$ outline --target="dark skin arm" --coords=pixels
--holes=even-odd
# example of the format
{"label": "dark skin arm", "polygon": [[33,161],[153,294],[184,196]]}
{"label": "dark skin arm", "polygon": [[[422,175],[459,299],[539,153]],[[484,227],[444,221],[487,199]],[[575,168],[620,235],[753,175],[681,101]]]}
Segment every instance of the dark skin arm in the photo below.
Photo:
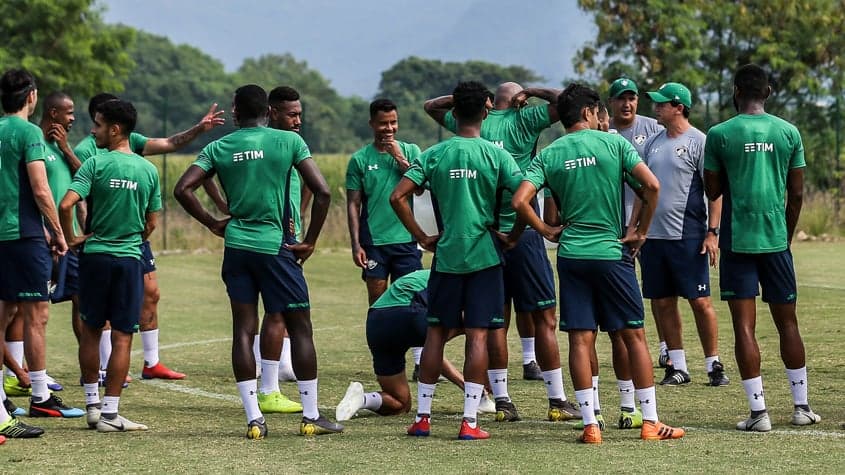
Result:
{"label": "dark skin arm", "polygon": [[390,195],[390,203],[397,216],[419,244],[425,249],[433,252],[436,248],[437,242],[440,236],[429,236],[424,233],[422,229],[416,221],[414,217],[408,201],[411,195],[417,190],[417,185],[410,179],[403,177]]}
{"label": "dark skin arm", "polygon": [[216,182],[212,176],[203,181],[202,186],[203,188],[212,200],[217,208],[222,214],[227,215],[229,214],[228,205],[219,188]]}
{"label": "dark skin arm", "polygon": [[47,134],[47,138],[54,141],[62,153],[64,159],[68,165],[72,175],[81,167],[81,162],[78,157],[74,154],[72,147],[70,147],[67,141],[67,130],[60,124],[53,124]]}
{"label": "dark skin arm", "polygon": [[709,200],[714,201],[722,196],[722,185],[720,175],[718,172],[708,170],[704,170],[704,187],[705,193]]}
{"label": "dark skin arm", "polygon": [[209,229],[214,234],[220,237],[224,237],[225,232],[225,228],[231,218],[229,217],[219,220],[213,217],[202,205],[195,195],[195,191],[203,182],[212,177],[213,173],[204,171],[203,169],[195,165],[191,165],[180,178],[174,188],[174,197],[180,204],[191,216]]}
{"label": "dark skin arm", "polygon": [[366,253],[359,243],[360,221],[360,214],[362,202],[362,191],[347,189],[347,217],[353,260],[356,266],[363,268],[366,266],[367,258]]}
{"label": "dark skin arm", "polygon": [[551,226],[560,226],[560,217],[559,212],[553,198],[551,197],[545,197],[544,200],[543,221],[547,224]]}
{"label": "dark skin arm", "polygon": [[530,97],[535,97],[548,102],[548,113],[552,124],[560,120],[557,110],[557,98],[562,91],[560,89],[544,88],[527,88],[514,95],[511,101],[513,107],[520,108],[526,105],[527,101]]}
{"label": "dark skin arm", "polygon": [[216,102],[210,108],[207,114],[194,126],[189,129],[166,138],[150,138],[145,145],[143,151],[143,156],[155,155],[175,152],[189,143],[205,132],[223,124],[226,120],[223,118],[224,110],[218,111]]}
{"label": "dark skin arm", "polygon": [[445,127],[444,120],[447,113],[452,109],[454,104],[452,95],[445,95],[447,96],[442,96],[428,100],[424,104],[424,109],[427,114],[439,124]]}
{"label": "dark skin arm", "polygon": [[303,242],[292,245],[286,245],[295,255],[300,264],[304,263],[313,252],[315,245],[327,216],[331,200],[330,190],[315,161],[310,157],[296,165],[297,170],[303,178],[303,183],[312,191],[314,198],[308,228]]}
{"label": "dark skin arm", "polygon": [[803,194],[804,168],[794,168],[789,170],[787,177],[787,181],[786,185],[787,191],[786,220],[788,236],[788,241],[790,245],[797,225],[803,203]]}
{"label": "dark skin arm", "polygon": [[84,242],[91,234],[80,236],[75,235],[73,223],[73,215],[75,206],[81,202],[81,196],[72,190],[69,190],[62,199],[59,205],[59,218],[63,232],[66,237],[68,248],[75,248]]}
{"label": "dark skin arm", "polygon": [[517,224],[523,223],[529,225],[541,234],[545,238],[550,241],[555,242],[559,240],[563,227],[559,225],[555,226],[548,225],[535,213],[531,203],[537,193],[535,186],[530,181],[523,181],[512,198],[512,207],[517,214]]}
{"label": "dark skin arm", "polygon": [[148,240],[149,237],[155,229],[157,224],[157,220],[158,212],[147,212],[145,215],[145,228],[142,234],[142,240]]}

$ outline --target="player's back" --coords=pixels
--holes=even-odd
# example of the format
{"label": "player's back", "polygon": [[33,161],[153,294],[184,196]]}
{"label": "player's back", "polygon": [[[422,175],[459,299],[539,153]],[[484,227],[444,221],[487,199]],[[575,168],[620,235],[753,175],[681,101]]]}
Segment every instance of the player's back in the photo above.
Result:
{"label": "player's back", "polygon": [[44,236],[41,216],[34,199],[27,171],[26,164],[33,159],[44,159],[46,153],[41,129],[31,123],[16,116],[0,117],[0,240],[14,240],[24,237]]}

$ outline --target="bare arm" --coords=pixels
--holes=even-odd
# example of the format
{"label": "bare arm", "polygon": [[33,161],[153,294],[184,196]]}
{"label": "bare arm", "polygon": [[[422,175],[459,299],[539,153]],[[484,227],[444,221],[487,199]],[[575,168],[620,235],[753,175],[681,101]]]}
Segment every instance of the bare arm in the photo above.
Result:
{"label": "bare arm", "polygon": [[560,215],[555,202],[552,197],[544,197],[544,202],[543,221],[547,224],[551,226],[556,226],[560,225]]}
{"label": "bare arm", "polygon": [[47,138],[54,140],[56,144],[62,153],[64,159],[68,165],[72,175],[81,167],[81,162],[67,142],[67,130],[61,124],[54,124],[48,132]]}
{"label": "bare arm", "polygon": [[360,231],[360,213],[362,201],[362,191],[347,189],[347,218],[353,261],[357,267],[365,268],[367,260],[366,252],[362,248],[359,241]]}
{"label": "bare arm", "polygon": [[229,214],[228,205],[212,175],[203,181],[202,186],[203,188],[212,200],[217,208],[222,214],[227,215]]}
{"label": "bare arm", "polygon": [[640,196],[642,206],[636,228],[628,232],[621,242],[628,244],[631,250],[632,254],[638,253],[640,248],[645,241],[656,207],[659,190],[659,183],[656,177],[644,163],[640,162],[632,169],[632,175],[641,185],[639,197]]}
{"label": "bare arm", "polygon": [[531,203],[537,193],[535,186],[530,181],[523,181],[513,196],[511,205],[517,214],[517,221],[528,225],[535,229],[545,238],[554,242],[559,239],[562,228],[561,226],[549,226],[535,213]]}
{"label": "bare arm", "polygon": [[720,173],[704,169],[704,185],[705,193],[709,200],[713,201],[722,196],[722,187]]}
{"label": "bare arm", "polygon": [[63,256],[67,250],[67,244],[64,237],[56,208],[47,178],[45,163],[39,160],[26,163],[27,173],[34,198],[48,228],[53,234],[53,243],[56,247],[56,253]]}
{"label": "bare arm", "polygon": [[223,124],[226,120],[223,118],[224,110],[218,111],[216,102],[210,108],[207,114],[194,126],[189,129],[166,138],[150,138],[144,146],[143,155],[147,156],[160,154],[171,153],[183,147],[205,132]]}
{"label": "bare arm", "polygon": [[515,107],[520,108],[526,104],[528,98],[535,97],[548,102],[548,113],[552,124],[560,120],[557,110],[557,99],[562,91],[560,89],[548,88],[526,88],[515,95],[512,99],[512,105]]}
{"label": "bare arm", "polygon": [[444,121],[446,115],[453,107],[453,99],[452,95],[445,95],[447,96],[442,96],[428,100],[424,104],[424,109],[427,114],[439,124],[445,127]]}
{"label": "bare arm", "polygon": [[145,228],[142,234],[142,239],[146,241],[155,229],[157,224],[157,220],[158,212],[147,212],[145,216]]}
{"label": "bare arm", "polygon": [[425,234],[415,219],[412,211],[408,202],[410,196],[417,189],[417,185],[410,179],[403,177],[390,195],[390,203],[396,214],[399,219],[421,246],[427,250],[434,251],[439,236],[429,236]]}
{"label": "bare arm", "polygon": [[301,162],[295,166],[307,187],[313,192],[314,202],[311,211],[308,228],[302,243],[287,246],[302,264],[312,253],[326,218],[331,200],[330,190],[316,163],[311,157]]}
{"label": "bare arm", "polygon": [[215,219],[202,205],[195,195],[196,190],[211,174],[196,165],[191,165],[180,178],[174,188],[174,197],[180,204],[191,216],[209,229],[213,233],[218,236],[223,237],[225,232],[225,228],[230,218],[219,220]]}
{"label": "bare arm", "polygon": [[804,168],[794,168],[789,170],[787,177],[787,193],[786,220],[788,237],[788,241],[791,245],[792,240],[800,214],[803,203],[803,194]]}
{"label": "bare arm", "polygon": [[69,247],[76,247],[86,240],[86,236],[76,236],[73,224],[73,215],[76,203],[82,203],[81,197],[74,190],[69,190],[61,200],[59,206],[59,215],[61,226],[63,233],[66,238]]}
{"label": "bare arm", "polygon": [[306,216],[307,210],[313,196],[313,194],[303,181],[301,184],[300,197],[300,216]]}
{"label": "bare arm", "polygon": [[708,202],[708,229],[705,236],[700,253],[709,255],[710,265],[715,268],[718,255],[718,236],[714,233],[709,231],[709,229],[715,228],[719,228],[721,218],[722,204],[722,198],[720,197],[715,200]]}

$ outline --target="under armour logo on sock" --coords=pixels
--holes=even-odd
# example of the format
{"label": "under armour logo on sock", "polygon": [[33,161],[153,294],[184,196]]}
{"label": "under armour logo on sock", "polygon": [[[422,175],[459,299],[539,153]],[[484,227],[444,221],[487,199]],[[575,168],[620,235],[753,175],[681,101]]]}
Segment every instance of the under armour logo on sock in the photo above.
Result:
{"label": "under armour logo on sock", "polygon": [[507,382],[507,378],[502,378],[504,379],[494,379],[493,381],[494,385],[496,383],[505,383]]}
{"label": "under armour logo on sock", "polygon": [[761,389],[760,393],[753,393],[753,396],[755,400],[757,400],[763,397],[764,394],[762,390]]}
{"label": "under armour logo on sock", "polygon": [[544,383],[548,386],[551,386],[552,385],[552,381],[547,381]]}
{"label": "under armour logo on sock", "polygon": [[472,394],[466,394],[466,398],[478,399],[478,395]]}
{"label": "under armour logo on sock", "polygon": [[583,402],[585,403],[580,403],[580,406],[585,407],[583,406],[589,407],[590,403],[588,402]]}
{"label": "under armour logo on sock", "polygon": [[644,404],[649,404],[651,403],[650,399],[645,399],[647,400],[639,400],[639,401],[641,405]]}
{"label": "under armour logo on sock", "polygon": [[803,386],[805,384],[803,379],[798,381],[791,381],[792,386],[801,385]]}
{"label": "under armour logo on sock", "polygon": [[433,398],[433,394],[426,394],[424,393],[419,396],[422,398]]}
{"label": "under armour logo on sock", "polygon": [[256,392],[251,390],[249,392],[250,397],[251,396],[252,396],[256,394]]}
{"label": "under armour logo on sock", "polygon": [[626,393],[630,393],[631,391],[632,390],[627,388],[625,389],[620,389],[620,392]]}
{"label": "under armour logo on sock", "polygon": [[300,395],[307,395],[309,394],[307,390],[305,391],[300,391]]}

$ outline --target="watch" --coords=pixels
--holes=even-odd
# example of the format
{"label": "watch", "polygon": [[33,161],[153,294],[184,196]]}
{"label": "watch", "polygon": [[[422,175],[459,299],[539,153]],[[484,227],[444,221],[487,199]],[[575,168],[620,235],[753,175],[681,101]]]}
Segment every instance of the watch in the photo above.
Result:
{"label": "watch", "polygon": [[720,228],[718,227],[710,227],[707,229],[707,233],[712,233],[713,235],[718,237],[720,233]]}

